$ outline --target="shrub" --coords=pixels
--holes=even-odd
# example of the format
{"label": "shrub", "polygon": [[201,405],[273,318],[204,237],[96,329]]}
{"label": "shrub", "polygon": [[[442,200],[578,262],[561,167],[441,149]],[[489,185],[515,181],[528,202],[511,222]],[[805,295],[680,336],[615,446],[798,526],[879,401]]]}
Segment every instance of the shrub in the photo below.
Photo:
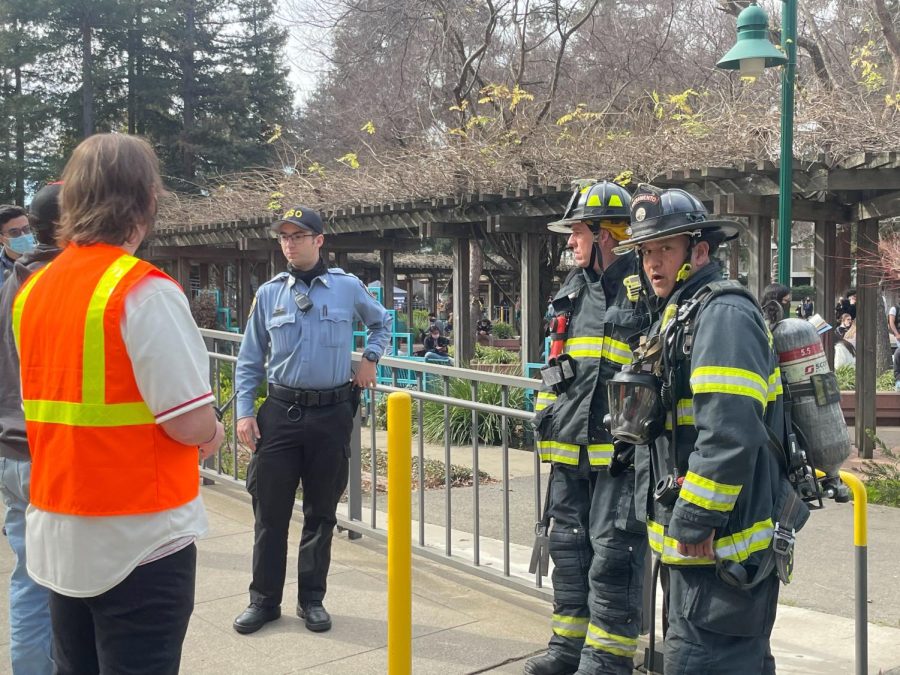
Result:
{"label": "shrub", "polygon": [[520,359],[519,354],[502,348],[485,346],[476,344],[475,349],[475,361],[484,364],[516,364],[520,363]]}
{"label": "shrub", "polygon": [[499,321],[492,324],[492,332],[494,337],[498,339],[509,339],[515,337],[515,330],[509,323]]}
{"label": "shrub", "polygon": [[[835,370],[839,388],[842,391],[855,391],[855,385],[856,373],[855,366],[851,365],[844,365]],[[892,369],[879,375],[876,379],[876,391],[881,392],[887,392],[894,391],[895,382]]]}
{"label": "shrub", "polygon": [[[469,445],[471,441],[470,433],[472,417],[471,409],[451,406],[449,410],[449,424],[446,428],[452,445]],[[423,427],[425,438],[431,442],[443,442],[445,429],[444,414],[444,405],[435,403],[425,403]],[[502,419],[500,415],[479,413],[478,430],[479,442],[496,446],[502,443]],[[481,384],[478,389],[477,400],[482,403],[501,406],[501,386],[491,384]],[[508,426],[511,446],[519,447],[523,443],[525,434],[525,425],[521,420],[509,419]],[[450,382],[450,397],[471,400],[470,384],[464,380],[454,378]],[[508,405],[513,408],[524,409],[524,390],[509,388]]]}
{"label": "shrub", "polygon": [[868,428],[866,432],[883,454],[887,462],[864,461],[860,469],[865,478],[868,500],[871,503],[896,507],[900,507],[900,458],[890,450],[884,442]]}

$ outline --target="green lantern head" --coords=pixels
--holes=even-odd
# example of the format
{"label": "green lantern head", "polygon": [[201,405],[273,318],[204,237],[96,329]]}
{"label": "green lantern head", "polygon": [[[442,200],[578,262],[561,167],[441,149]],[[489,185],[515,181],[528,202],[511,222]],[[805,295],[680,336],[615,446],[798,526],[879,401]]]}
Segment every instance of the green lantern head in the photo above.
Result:
{"label": "green lantern head", "polygon": [[737,18],[737,43],[716,64],[719,68],[732,70],[739,69],[742,76],[754,77],[760,75],[763,69],[783,65],[787,62],[787,57],[768,40],[768,16],[763,8],[754,4],[745,8]]}

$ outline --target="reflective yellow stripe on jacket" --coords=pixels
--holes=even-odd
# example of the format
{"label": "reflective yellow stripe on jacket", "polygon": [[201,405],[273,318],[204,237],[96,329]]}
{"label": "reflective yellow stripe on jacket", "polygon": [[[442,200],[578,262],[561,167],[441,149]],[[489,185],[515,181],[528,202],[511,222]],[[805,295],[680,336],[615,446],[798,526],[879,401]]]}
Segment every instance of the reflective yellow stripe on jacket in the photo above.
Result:
{"label": "reflective yellow stripe on jacket", "polygon": [[783,395],[783,389],[780,368],[776,366],[774,372],[770,375],[768,383],[767,402],[774,402],[777,398],[779,396]]}
{"label": "reflective yellow stripe on jacket", "polygon": [[759,402],[762,407],[766,408],[769,389],[769,383],[755,372],[736,367],[702,366],[694,369],[691,374],[690,384],[694,394],[715,393],[747,396]]}
{"label": "reflective yellow stripe on jacket", "polygon": [[633,357],[632,352],[627,343],[615,339],[609,336],[603,337],[602,352],[602,357],[613,363],[621,365],[627,365],[631,363]]}
{"label": "reflective yellow stripe on jacket", "polygon": [[603,351],[603,338],[599,337],[577,337],[566,340],[564,352],[573,358],[601,358]]}
{"label": "reflective yellow stripe on jacket", "polygon": [[[547,462],[555,462],[577,466],[579,457],[580,446],[576,444],[564,443],[551,440],[537,442],[541,460]],[[609,466],[613,452],[613,444],[603,444],[592,444],[587,446],[589,462],[591,466]]]}
{"label": "reflective yellow stripe on jacket", "polygon": [[[677,422],[678,426],[694,426],[693,399],[679,399],[676,404]],[[668,430],[672,430],[671,410],[669,411],[666,418],[665,427]]]}
{"label": "reflective yellow stripe on jacket", "polygon": [[534,408],[535,412],[542,410],[548,406],[557,399],[557,395],[548,391],[539,391],[536,397]]}
{"label": "reflective yellow stripe on jacket", "polygon": [[562,637],[577,638],[584,638],[586,634],[589,622],[589,617],[575,617],[557,614],[552,614],[552,629],[554,633]]}
{"label": "reflective yellow stripe on jacket", "polygon": [[611,633],[591,623],[588,627],[587,634],[585,637],[585,644],[600,650],[619,656],[633,658],[637,645],[637,639]]}
{"label": "reflective yellow stripe on jacket", "polygon": [[[769,518],[734,534],[715,539],[714,548],[718,559],[738,561],[745,561],[752,553],[765,550],[771,545],[774,530],[773,521]],[[649,546],[660,555],[663,563],[677,565],[714,565],[715,560],[703,557],[691,558],[683,556],[677,552],[678,541],[666,535],[664,526],[649,519],[647,519]]]}
{"label": "reflective yellow stripe on jacket", "polygon": [[688,471],[685,476],[680,494],[681,498],[702,508],[715,511],[729,512],[733,509],[743,486],[720,483],[692,472]]}

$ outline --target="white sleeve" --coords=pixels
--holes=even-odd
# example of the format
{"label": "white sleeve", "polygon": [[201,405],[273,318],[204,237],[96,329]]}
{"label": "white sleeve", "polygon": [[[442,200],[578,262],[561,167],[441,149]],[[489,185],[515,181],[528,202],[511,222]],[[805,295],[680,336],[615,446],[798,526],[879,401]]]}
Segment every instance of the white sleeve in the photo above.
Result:
{"label": "white sleeve", "polygon": [[897,307],[895,306],[891,306],[888,312],[890,316],[896,316],[897,314]]}
{"label": "white sleeve", "polygon": [[140,282],[130,291],[125,300],[125,309],[121,323],[121,331],[134,371],[137,385],[145,402],[153,413],[158,424],[215,401],[210,385],[209,358],[205,345],[190,311],[188,300],[178,286],[168,279],[156,276],[149,276]]}

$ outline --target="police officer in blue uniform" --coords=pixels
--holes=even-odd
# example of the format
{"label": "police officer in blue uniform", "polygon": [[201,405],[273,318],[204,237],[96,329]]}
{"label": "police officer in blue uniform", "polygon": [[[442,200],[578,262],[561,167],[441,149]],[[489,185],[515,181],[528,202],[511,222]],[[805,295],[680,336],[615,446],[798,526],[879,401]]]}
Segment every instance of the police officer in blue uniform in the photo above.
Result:
{"label": "police officer in blue uniform", "polygon": [[[238,438],[254,452],[247,472],[247,488],[251,495],[255,519],[255,533],[249,606],[234,620],[233,629],[244,634],[257,631],[266,623],[279,618],[286,568],[288,528],[298,485],[302,485],[304,517],[298,567],[299,584],[297,612],[310,631],[329,631],[332,620],[323,606],[337,503],[347,484],[355,388],[373,386],[377,362],[387,346],[391,331],[391,317],[356,277],[336,268],[328,269],[319,254],[324,241],[322,219],[314,210],[300,206],[290,209],[272,225],[290,267],[258,288],[238,357],[235,380],[237,394]],[[360,369],[351,374],[351,352],[353,325],[359,319],[370,329]],[[266,380],[269,394],[255,415],[253,410],[257,387]]]}

